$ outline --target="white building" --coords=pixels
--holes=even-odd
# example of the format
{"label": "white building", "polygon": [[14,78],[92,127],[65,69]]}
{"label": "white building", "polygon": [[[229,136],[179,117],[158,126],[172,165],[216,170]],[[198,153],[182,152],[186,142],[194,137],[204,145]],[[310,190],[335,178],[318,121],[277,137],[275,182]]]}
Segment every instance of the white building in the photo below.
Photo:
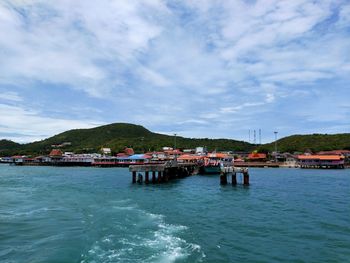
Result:
{"label": "white building", "polygon": [[207,152],[207,148],[205,147],[196,147],[195,152],[197,154],[206,154]]}
{"label": "white building", "polygon": [[107,155],[111,155],[111,149],[109,148],[101,148],[101,150],[102,154]]}

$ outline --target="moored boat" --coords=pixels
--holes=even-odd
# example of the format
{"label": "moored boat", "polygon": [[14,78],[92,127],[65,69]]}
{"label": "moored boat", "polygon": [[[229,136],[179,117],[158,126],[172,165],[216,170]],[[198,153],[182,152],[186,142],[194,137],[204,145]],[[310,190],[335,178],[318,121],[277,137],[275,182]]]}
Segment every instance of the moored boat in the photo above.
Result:
{"label": "moored boat", "polygon": [[200,173],[203,174],[218,174],[220,173],[222,168],[227,167],[233,166],[233,157],[229,156],[228,154],[220,153],[209,153],[204,160],[203,164],[200,168]]}

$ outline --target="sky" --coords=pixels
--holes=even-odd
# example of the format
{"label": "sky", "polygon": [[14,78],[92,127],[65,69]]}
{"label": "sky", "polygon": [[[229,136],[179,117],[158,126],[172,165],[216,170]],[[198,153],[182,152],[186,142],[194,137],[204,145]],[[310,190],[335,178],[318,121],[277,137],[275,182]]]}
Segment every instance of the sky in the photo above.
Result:
{"label": "sky", "polygon": [[145,0],[141,1],[119,0],[54,0],[0,0],[0,137],[23,143],[42,139],[73,128],[88,128],[116,122],[124,122],[142,125],[154,132],[190,137],[213,138],[229,138],[248,141],[249,130],[253,141],[253,130],[262,130],[262,143],[273,141],[274,131],[278,131],[278,138],[294,134],[325,133],[349,133],[350,127],[350,0],[344,0],[187,0],[179,1]]}

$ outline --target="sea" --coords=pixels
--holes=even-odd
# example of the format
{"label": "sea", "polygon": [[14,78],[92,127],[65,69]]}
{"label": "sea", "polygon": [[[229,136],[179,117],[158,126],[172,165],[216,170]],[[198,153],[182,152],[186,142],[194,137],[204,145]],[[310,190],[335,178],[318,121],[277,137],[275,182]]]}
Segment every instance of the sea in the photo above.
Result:
{"label": "sea", "polygon": [[[140,185],[131,183],[131,175],[127,168],[37,167],[0,165],[0,263],[79,262],[83,263],[116,262],[316,262],[350,262],[350,170],[313,170],[273,168],[250,169],[250,186],[220,186],[219,175],[197,175],[159,185]],[[239,182],[243,179],[238,175]]]}

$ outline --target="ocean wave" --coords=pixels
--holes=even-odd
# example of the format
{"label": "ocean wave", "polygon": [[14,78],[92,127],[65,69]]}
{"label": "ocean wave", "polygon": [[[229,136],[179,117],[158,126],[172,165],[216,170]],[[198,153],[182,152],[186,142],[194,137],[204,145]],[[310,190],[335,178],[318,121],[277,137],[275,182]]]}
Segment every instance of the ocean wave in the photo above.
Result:
{"label": "ocean wave", "polygon": [[[100,238],[92,244],[91,248],[86,253],[82,255],[81,263],[95,262],[174,262],[178,260],[185,259],[194,254],[195,254],[196,261],[200,262],[205,256],[199,245],[187,241],[181,236],[188,228],[187,226],[170,224],[166,223],[164,215],[150,213],[139,208],[135,205],[132,205],[128,202],[121,202],[116,210],[123,210],[123,213],[131,213],[125,215],[125,218],[132,215],[135,221],[132,224],[127,220],[120,222],[115,222],[115,227],[110,230],[118,229],[117,233],[110,233]],[[130,224],[122,230],[119,226],[125,224]]]}
{"label": "ocean wave", "polygon": [[19,218],[23,217],[34,216],[32,215],[38,214],[45,213],[51,210],[53,210],[46,207],[41,207],[43,208],[38,208],[27,211],[9,211],[6,213],[0,214],[0,218],[5,219],[11,219],[21,217]]}

